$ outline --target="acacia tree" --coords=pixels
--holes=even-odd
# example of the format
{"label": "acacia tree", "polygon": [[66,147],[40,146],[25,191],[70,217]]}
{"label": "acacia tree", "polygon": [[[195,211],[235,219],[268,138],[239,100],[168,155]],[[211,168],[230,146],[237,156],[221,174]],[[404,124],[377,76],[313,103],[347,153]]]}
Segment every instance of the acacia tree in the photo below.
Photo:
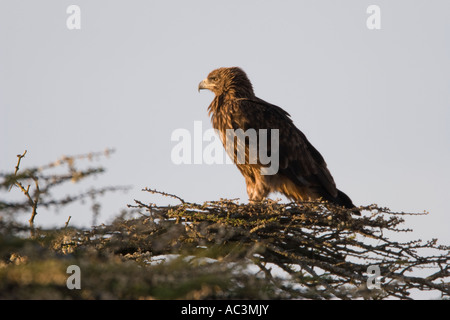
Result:
{"label": "acacia tree", "polygon": [[[387,208],[381,208],[375,205],[360,207],[363,213],[361,217],[352,216],[350,210],[323,202],[311,202],[283,204],[270,200],[255,204],[240,204],[235,201],[225,200],[196,204],[186,202],[179,197],[149,189],[143,191],[171,196],[181,201],[180,205],[163,207],[136,200],[132,207],[147,211],[148,218],[141,218],[149,230],[146,237],[133,247],[127,238],[127,252],[143,250],[139,245],[145,243],[146,250],[156,255],[174,252],[207,256],[229,262],[247,262],[258,267],[263,278],[278,290],[279,297],[324,299],[333,298],[348,299],[358,297],[379,299],[392,297],[408,299],[414,289],[439,292],[443,298],[450,295],[449,246],[438,245],[436,238],[428,241],[414,240],[406,242],[395,241],[387,236],[397,233],[412,233],[412,230],[402,228],[406,217],[417,214],[392,212]],[[417,276],[418,269],[430,272],[425,276]],[[124,222],[123,227],[134,225],[135,221]]]}
{"label": "acacia tree", "polygon": [[[31,167],[20,169],[22,160],[27,154],[26,150],[21,154],[17,155],[18,160],[13,172],[0,172],[0,191],[4,191],[2,199],[0,199],[0,210],[2,216],[17,217],[20,213],[30,212],[29,224],[31,231],[34,232],[35,223],[35,218],[38,212],[38,208],[61,208],[73,203],[89,198],[95,200],[95,197],[111,191],[127,190],[129,188],[122,186],[112,186],[100,188],[92,188],[87,191],[73,195],[69,195],[59,198],[55,198],[53,193],[69,182],[74,183],[78,183],[89,177],[95,176],[104,173],[105,169],[100,166],[78,169],[79,162],[97,160],[103,157],[107,157],[115,151],[111,148],[104,151],[77,155],[64,156],[57,160],[41,166]],[[17,189],[25,196],[20,199],[16,197],[19,200],[6,200],[12,193],[16,193]],[[98,210],[98,203],[94,202],[93,211]],[[65,226],[67,226],[71,217],[69,216]]]}
{"label": "acacia tree", "polygon": [[[439,245],[436,238],[426,241],[412,239],[405,242],[395,240],[399,232],[414,236],[413,231],[404,227],[407,217],[418,213],[397,213],[375,205],[360,207],[361,216],[355,216],[348,210],[325,202],[281,203],[269,200],[258,203],[243,204],[235,200],[210,201],[201,204],[191,203],[177,196],[146,188],[142,192],[162,195],[176,199],[180,203],[173,206],[163,206],[136,199],[124,213],[109,224],[81,230],[67,225],[59,229],[35,228],[34,221],[40,208],[63,208],[70,203],[111,191],[123,190],[123,187],[94,188],[89,191],[56,199],[51,191],[69,181],[76,182],[105,171],[101,166],[77,170],[76,163],[104,156],[105,152],[66,157],[42,167],[20,169],[25,153],[19,155],[15,171],[1,174],[0,191],[7,195],[18,191],[24,195],[16,201],[0,200],[0,299],[1,298],[36,298],[49,297],[95,299],[107,298],[198,299],[302,299],[351,299],[355,298],[376,299],[394,298],[410,299],[414,291],[431,291],[443,298],[450,296],[449,246]],[[65,284],[67,265],[81,266],[83,277],[83,289],[78,291],[68,290]],[[18,223],[21,211],[30,214],[28,226]],[[24,236],[24,231],[31,231],[31,237]],[[56,167],[63,169],[57,172],[49,172]],[[12,222],[1,218],[10,215]]]}

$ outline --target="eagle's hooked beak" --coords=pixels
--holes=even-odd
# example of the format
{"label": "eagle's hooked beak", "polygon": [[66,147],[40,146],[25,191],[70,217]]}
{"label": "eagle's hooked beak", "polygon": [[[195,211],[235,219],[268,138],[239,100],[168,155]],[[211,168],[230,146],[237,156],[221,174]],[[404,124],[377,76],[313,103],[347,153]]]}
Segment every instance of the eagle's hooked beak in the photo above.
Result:
{"label": "eagle's hooked beak", "polygon": [[199,83],[198,87],[198,91],[199,93],[201,89],[210,89],[214,86],[212,84],[208,82],[208,79],[205,79]]}

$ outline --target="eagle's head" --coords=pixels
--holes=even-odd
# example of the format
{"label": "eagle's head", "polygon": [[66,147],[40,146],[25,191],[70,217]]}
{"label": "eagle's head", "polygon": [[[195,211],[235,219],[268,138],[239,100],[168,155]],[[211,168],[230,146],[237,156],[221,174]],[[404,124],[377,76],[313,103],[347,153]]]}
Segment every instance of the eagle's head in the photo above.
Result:
{"label": "eagle's head", "polygon": [[236,98],[251,97],[254,95],[253,89],[252,85],[245,72],[241,68],[237,67],[231,67],[227,68],[219,68],[214,70],[210,72],[206,79],[205,79],[199,83],[198,90],[205,89],[211,90],[216,96],[229,95]]}

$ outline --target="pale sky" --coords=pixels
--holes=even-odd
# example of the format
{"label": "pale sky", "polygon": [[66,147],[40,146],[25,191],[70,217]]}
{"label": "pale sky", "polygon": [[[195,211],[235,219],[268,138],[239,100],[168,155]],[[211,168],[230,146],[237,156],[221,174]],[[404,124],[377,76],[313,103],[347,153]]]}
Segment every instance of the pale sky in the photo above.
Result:
{"label": "pale sky", "polygon": [[[429,239],[437,237],[444,244],[450,244],[449,186],[450,174],[450,34],[450,1],[235,1],[64,1],[56,0],[26,1],[0,0],[0,171],[12,171],[17,161],[16,154],[29,150],[22,166],[42,165],[66,155],[115,148],[116,152],[111,158],[98,163],[106,167],[106,173],[79,186],[80,190],[111,185],[132,185],[130,192],[113,194],[100,199],[103,205],[98,223],[107,222],[134,199],[165,204],[169,200],[140,192],[144,186],[175,194],[188,201],[200,202],[222,198],[240,198],[243,203],[248,201],[243,177],[232,165],[176,165],[171,161],[172,131],[181,128],[193,131],[195,121],[201,121],[204,129],[212,128],[206,110],[213,97],[211,92],[197,92],[197,85],[214,67],[239,66],[246,71],[253,84],[257,96],[290,112],[294,122],[324,157],[339,189],[348,194],[356,205],[378,204],[399,211],[418,212],[429,211],[431,215],[408,218],[405,226],[415,229],[408,239]],[[74,206],[56,214],[42,210],[36,218],[37,225],[63,225],[70,214],[72,224],[90,226],[91,210]],[[381,30],[369,30],[366,25],[368,5],[377,4],[381,10]],[[68,5],[77,4],[81,11],[81,30],[69,30],[66,25]]]}

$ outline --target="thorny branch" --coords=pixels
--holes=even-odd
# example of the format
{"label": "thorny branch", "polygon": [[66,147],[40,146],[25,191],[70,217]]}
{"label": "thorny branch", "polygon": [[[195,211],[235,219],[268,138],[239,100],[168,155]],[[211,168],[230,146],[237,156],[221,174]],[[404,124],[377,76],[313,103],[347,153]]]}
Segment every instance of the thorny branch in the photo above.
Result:
{"label": "thorny branch", "polygon": [[[34,220],[37,213],[37,206],[38,204],[40,191],[39,188],[38,178],[34,175],[30,175],[30,178],[34,181],[35,185],[35,189],[34,198],[30,195],[30,185],[28,185],[26,189],[19,180],[15,179],[14,184],[11,184],[9,189],[10,191],[13,185],[17,185],[27,198],[30,205],[32,209],[32,213],[29,222],[30,227],[32,234],[34,230]],[[18,177],[16,176],[20,168],[20,164],[21,160],[26,156],[27,150],[22,154],[17,155],[18,159],[16,167],[15,165],[14,178]]]}
{"label": "thorny branch", "polygon": [[[388,235],[413,231],[401,227],[407,216],[416,214],[398,213],[373,205],[359,208],[364,214],[360,217],[354,217],[346,210],[324,202],[293,203],[283,204],[269,200],[260,203],[244,204],[228,200],[206,202],[202,204],[188,203],[177,196],[147,188],[143,190],[178,199],[183,203],[175,206],[148,205],[138,200],[131,207],[141,209],[144,216],[135,220],[123,220],[117,225],[95,230],[94,234],[101,247],[114,244],[116,253],[123,252],[125,245],[127,253],[149,251],[155,256],[174,252],[192,254],[219,247],[223,250],[218,258],[215,250],[214,258],[230,262],[248,260],[260,269],[266,280],[283,292],[283,297],[326,299],[333,298],[348,299],[358,297],[377,299],[392,297],[410,299],[411,290],[433,291],[440,292],[442,296],[450,295],[449,246],[438,245],[436,239],[424,242],[420,240],[401,242],[390,239]],[[367,271],[368,265],[376,265],[380,268],[382,283],[380,290],[369,290],[366,285],[368,277]],[[420,270],[434,270],[430,275],[421,278],[416,273]],[[140,232],[141,240],[136,240],[139,236],[123,236]],[[138,223],[141,229],[134,229]]]}
{"label": "thorny branch", "polygon": [[[20,211],[27,211],[31,209],[31,215],[28,221],[32,235],[34,234],[34,223],[37,212],[38,203],[40,208],[59,207],[67,205],[76,201],[82,200],[88,197],[92,198],[110,191],[126,190],[130,187],[122,186],[118,186],[98,188],[94,188],[76,195],[70,195],[57,199],[51,196],[51,191],[56,187],[66,182],[76,183],[87,177],[103,173],[104,169],[101,167],[82,169],[76,169],[76,161],[85,160],[92,161],[102,156],[108,156],[115,150],[107,149],[105,151],[69,156],[63,156],[58,160],[42,166],[29,168],[24,170],[20,168],[21,161],[27,153],[26,149],[23,154],[17,155],[18,160],[13,173],[6,173],[0,172],[0,189],[5,188],[10,192],[13,186],[17,186],[26,197],[26,201],[10,201],[0,200],[0,210],[7,214],[15,214]],[[60,173],[51,172],[52,168],[61,167],[65,167],[68,172]],[[30,183],[34,183],[34,189],[32,192]]]}
{"label": "thorny branch", "polygon": [[[61,232],[62,242],[54,238],[51,248],[64,254],[77,251],[81,258],[94,252],[107,261],[132,260],[145,267],[157,261],[164,261],[164,256],[173,255],[199,262],[206,257],[209,262],[199,267],[183,262],[180,269],[165,270],[163,265],[156,269],[139,268],[139,277],[145,276],[152,291],[156,283],[165,288],[160,292],[167,292],[167,283],[195,283],[203,288],[206,273],[210,285],[197,296],[204,298],[237,298],[320,299],[350,299],[354,298],[375,299],[393,298],[410,299],[415,290],[437,292],[444,298],[450,297],[450,247],[438,244],[437,239],[425,241],[413,239],[403,242],[394,240],[397,233],[412,234],[412,230],[404,226],[407,217],[413,215],[425,215],[429,213],[397,213],[376,205],[360,207],[361,217],[355,217],[348,210],[323,202],[284,203],[268,200],[259,203],[241,204],[237,199],[191,203],[176,195],[144,187],[142,191],[176,199],[181,203],[173,206],[163,206],[136,199],[127,214],[139,213],[138,217],[126,217],[126,212],[109,225],[101,225],[89,230],[79,230],[69,227],[70,216]],[[121,187],[98,188],[60,199],[50,197],[51,189],[68,181],[77,182],[83,178],[103,172],[103,168],[75,169],[75,159],[90,159],[101,155],[91,154],[63,158],[57,162],[37,168],[21,170],[20,165],[25,153],[19,157],[14,173],[0,173],[0,189],[8,189],[15,184],[26,196],[26,201],[16,202],[0,201],[0,210],[4,212],[32,211],[29,229],[32,229],[38,203],[40,208],[60,206],[105,192],[125,189]],[[367,288],[368,266],[379,266],[381,281],[380,289]],[[52,168],[66,163],[69,172],[54,174],[47,172]],[[183,296],[175,289],[176,297],[189,297],[190,293]],[[35,239],[43,242],[42,230],[37,230],[41,236]],[[247,267],[258,268],[258,272],[249,272]],[[119,268],[115,276],[127,274]],[[35,185],[34,193],[30,190],[32,181]],[[124,263],[125,271],[130,266]],[[6,222],[0,219],[0,226]],[[26,230],[20,227],[18,233]]]}

